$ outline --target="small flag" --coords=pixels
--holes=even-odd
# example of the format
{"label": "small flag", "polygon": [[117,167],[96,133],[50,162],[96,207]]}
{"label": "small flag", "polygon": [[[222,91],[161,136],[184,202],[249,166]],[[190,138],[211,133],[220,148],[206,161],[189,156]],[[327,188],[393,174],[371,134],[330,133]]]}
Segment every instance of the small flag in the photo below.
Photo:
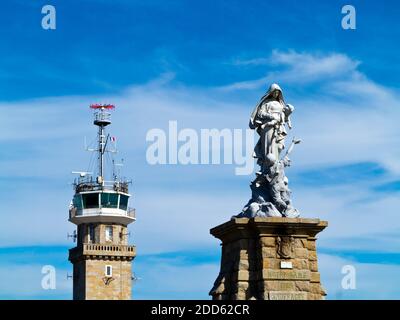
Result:
{"label": "small flag", "polygon": [[114,137],[111,137],[111,141],[114,142],[116,142],[116,137],[112,136]]}

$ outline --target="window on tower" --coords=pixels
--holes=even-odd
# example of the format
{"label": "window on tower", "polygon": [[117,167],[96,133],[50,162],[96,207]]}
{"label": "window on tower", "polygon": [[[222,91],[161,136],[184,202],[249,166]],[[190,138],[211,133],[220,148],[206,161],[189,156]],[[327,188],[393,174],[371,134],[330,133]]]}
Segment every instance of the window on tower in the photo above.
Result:
{"label": "window on tower", "polygon": [[81,195],[77,194],[78,195],[75,195],[73,199],[73,203],[74,207],[78,209],[78,210],[82,209],[82,200]]}
{"label": "window on tower", "polygon": [[84,209],[97,208],[99,207],[99,194],[97,193],[90,193],[86,194],[82,194],[83,205]]}
{"label": "window on tower", "polygon": [[107,208],[117,208],[118,206],[118,194],[116,193],[101,193],[101,206]]}
{"label": "window on tower", "polygon": [[105,276],[108,277],[112,277],[112,266],[110,265],[106,265],[105,268]]}
{"label": "window on tower", "polygon": [[123,210],[127,210],[128,202],[128,196],[124,195],[121,195],[120,197],[120,201],[119,208]]}
{"label": "window on tower", "polygon": [[88,235],[87,240],[88,238],[88,243],[91,243],[95,242],[95,229],[93,224],[89,224],[88,227]]}
{"label": "window on tower", "polygon": [[105,240],[108,241],[112,241],[113,235],[113,230],[112,226],[106,226],[105,229]]}

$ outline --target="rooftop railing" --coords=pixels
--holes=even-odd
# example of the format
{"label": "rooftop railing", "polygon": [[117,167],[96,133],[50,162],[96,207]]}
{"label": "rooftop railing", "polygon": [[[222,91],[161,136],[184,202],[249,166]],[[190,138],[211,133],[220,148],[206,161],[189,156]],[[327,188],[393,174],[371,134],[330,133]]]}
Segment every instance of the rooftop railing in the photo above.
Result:
{"label": "rooftop railing", "polygon": [[75,180],[74,184],[75,190],[78,194],[78,192],[91,191],[98,191],[109,190],[118,192],[129,193],[129,181],[103,181],[103,183],[99,183],[96,181],[91,177],[90,178],[84,177],[86,178],[80,178],[76,180]]}

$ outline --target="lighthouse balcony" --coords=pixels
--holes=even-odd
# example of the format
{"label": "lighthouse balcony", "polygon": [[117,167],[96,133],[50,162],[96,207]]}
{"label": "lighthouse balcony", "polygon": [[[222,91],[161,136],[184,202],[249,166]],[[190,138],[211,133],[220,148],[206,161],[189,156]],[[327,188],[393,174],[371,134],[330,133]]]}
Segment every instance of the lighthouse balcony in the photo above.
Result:
{"label": "lighthouse balcony", "polygon": [[79,209],[75,207],[71,207],[69,210],[69,221],[73,223],[78,225],[84,223],[117,223],[127,225],[136,220],[136,214],[134,208],[129,208],[126,210],[111,208],[105,208]]}
{"label": "lighthouse balcony", "polygon": [[136,247],[129,245],[119,245],[103,244],[83,243],[83,244],[74,248],[69,250],[69,261],[75,261],[84,256],[89,256],[96,257],[94,256],[105,257],[109,257],[120,258],[126,260],[132,260],[136,255]]}

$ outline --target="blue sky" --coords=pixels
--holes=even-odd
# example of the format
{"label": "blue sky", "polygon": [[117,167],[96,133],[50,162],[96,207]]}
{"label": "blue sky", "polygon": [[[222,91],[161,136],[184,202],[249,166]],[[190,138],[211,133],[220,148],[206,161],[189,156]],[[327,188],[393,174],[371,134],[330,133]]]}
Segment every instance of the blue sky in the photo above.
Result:
{"label": "blue sky", "polygon": [[[400,106],[398,49],[399,29],[397,23],[400,5],[393,1],[352,1],[357,13],[357,30],[342,30],[341,23],[343,1],[217,1],[137,1],[117,0],[23,1],[3,1],[0,16],[0,159],[1,213],[3,221],[0,237],[0,271],[13,273],[0,285],[0,299],[68,299],[72,297],[71,266],[67,260],[67,249],[74,245],[67,237],[74,227],[67,219],[67,210],[72,194],[70,171],[85,169],[90,158],[83,150],[83,137],[94,135],[88,104],[98,102],[111,102],[117,105],[111,130],[118,139],[118,145],[125,162],[125,174],[133,179],[133,205],[138,211],[138,220],[131,227],[131,242],[137,245],[138,255],[134,262],[135,274],[141,279],[134,284],[134,297],[140,299],[208,298],[207,294],[219,271],[219,243],[208,234],[210,228],[225,221],[240,211],[250,195],[248,185],[254,176],[235,176],[234,165],[149,165],[146,160],[146,133],[153,128],[168,129],[168,121],[177,120],[179,128],[218,128],[245,129],[253,107],[270,83],[279,82],[287,101],[295,106],[293,134],[304,140],[292,155],[293,165],[288,172],[295,203],[304,217],[317,217],[328,220],[331,225],[319,236],[320,271],[329,299],[399,299],[399,240],[400,220],[395,210],[400,206],[399,128]],[[41,290],[41,266],[50,264],[57,268],[57,290]],[[57,30],[42,30],[41,25],[41,7],[46,4],[53,4],[57,11]],[[341,289],[341,268],[347,264],[355,265],[357,272],[357,290]]]}

